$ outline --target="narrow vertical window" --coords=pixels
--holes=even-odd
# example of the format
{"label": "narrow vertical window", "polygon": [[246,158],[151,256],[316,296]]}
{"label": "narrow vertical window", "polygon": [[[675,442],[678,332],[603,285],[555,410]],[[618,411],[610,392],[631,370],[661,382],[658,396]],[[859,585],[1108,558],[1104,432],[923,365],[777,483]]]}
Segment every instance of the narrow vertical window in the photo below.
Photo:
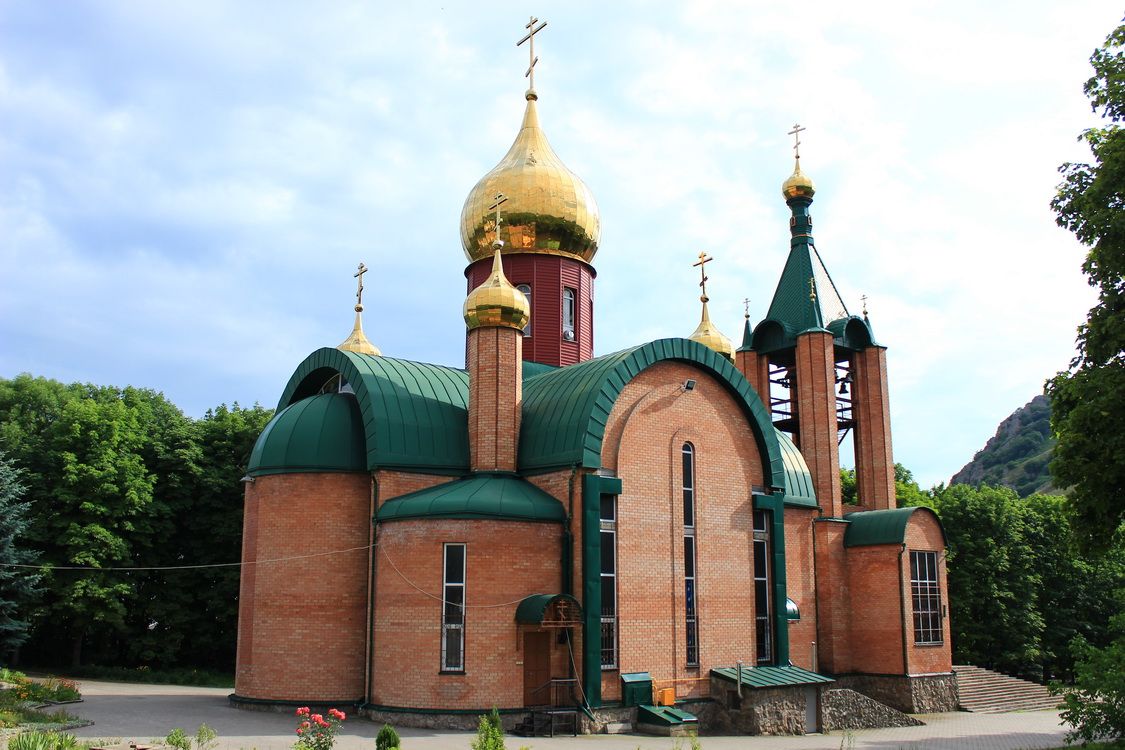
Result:
{"label": "narrow vertical window", "polygon": [[616,499],[613,495],[601,495],[600,522],[601,572],[601,669],[617,669],[617,596],[616,573]]}
{"label": "narrow vertical window", "polygon": [[753,553],[756,641],[756,654],[758,663],[769,663],[773,656],[772,640],[770,582],[770,511],[755,510],[753,514]]}
{"label": "narrow vertical window", "polygon": [[466,548],[464,544],[445,544],[444,549],[444,568],[441,655],[441,671],[464,672],[465,576]]}
{"label": "narrow vertical window", "polygon": [[695,506],[695,491],[694,487],[695,461],[694,448],[691,443],[685,443],[682,448],[682,480],[683,494],[685,602],[686,626],[685,631],[686,659],[687,665],[699,665],[696,569]]}
{"label": "narrow vertical window", "polygon": [[[528,284],[519,284],[516,288],[527,298],[529,305],[530,310],[532,291],[531,286]],[[531,336],[531,320],[529,316],[528,324],[523,329],[523,334],[526,338]]]}
{"label": "narrow vertical window", "polygon": [[573,341],[575,338],[575,312],[576,294],[574,289],[568,288],[564,288],[563,292],[562,311],[562,332],[564,340]]}
{"label": "narrow vertical window", "polygon": [[911,586],[913,610],[914,638],[916,644],[943,644],[943,633],[941,613],[941,602],[936,552],[918,551],[911,551]]}

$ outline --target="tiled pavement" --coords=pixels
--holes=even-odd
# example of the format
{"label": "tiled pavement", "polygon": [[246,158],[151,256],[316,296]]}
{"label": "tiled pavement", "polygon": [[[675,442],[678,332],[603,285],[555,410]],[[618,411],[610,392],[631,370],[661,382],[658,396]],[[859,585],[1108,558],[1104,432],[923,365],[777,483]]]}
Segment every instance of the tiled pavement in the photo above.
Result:
{"label": "tiled pavement", "polygon": [[[230,690],[81,681],[85,702],[66,707],[70,712],[95,721],[95,725],[73,732],[84,737],[107,737],[143,741],[163,736],[174,726],[192,732],[203,722],[218,731],[218,750],[279,750],[292,748],[294,721],[288,714],[232,709],[226,700]],[[704,750],[743,748],[798,748],[805,749],[870,748],[892,750],[898,748],[966,748],[997,749],[1049,748],[1063,746],[1065,732],[1055,711],[1035,711],[1004,714],[973,714],[961,712],[920,716],[927,726],[788,737],[706,736],[699,739]],[[675,746],[672,739],[637,735],[599,735],[574,738],[507,738],[507,746],[513,750],[527,745],[537,750],[669,750]],[[404,750],[436,750],[440,748],[469,748],[473,733],[400,729]],[[347,720],[336,746],[341,750],[372,750],[379,726],[366,720]]]}

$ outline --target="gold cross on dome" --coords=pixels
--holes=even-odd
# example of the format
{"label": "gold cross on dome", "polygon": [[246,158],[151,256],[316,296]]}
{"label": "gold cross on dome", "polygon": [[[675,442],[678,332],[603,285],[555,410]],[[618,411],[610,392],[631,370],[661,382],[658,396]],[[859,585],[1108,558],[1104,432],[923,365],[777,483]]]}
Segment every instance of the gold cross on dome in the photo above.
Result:
{"label": "gold cross on dome", "polygon": [[810,277],[809,282],[810,294],[809,292],[810,301],[814,303],[816,302],[817,298],[815,279],[812,277]]}
{"label": "gold cross on dome", "polygon": [[787,133],[794,136],[794,143],[793,147],[795,154],[795,158],[799,160],[800,157],[799,152],[800,139],[799,141],[799,133],[806,130],[806,128],[802,127],[798,124],[795,124],[792,130]]}
{"label": "gold cross on dome", "polygon": [[865,294],[861,296],[862,308],[862,312],[865,319],[868,315],[867,304],[868,296]]}
{"label": "gold cross on dome", "polygon": [[364,263],[360,262],[357,272],[352,276],[357,278],[357,285],[356,300],[357,298],[356,309],[357,312],[362,311],[362,295],[364,287],[363,286],[362,275],[366,273],[368,270]]}
{"label": "gold cross on dome", "polygon": [[517,42],[517,47],[522,45],[525,42],[529,42],[529,67],[525,73],[525,77],[529,78],[529,89],[534,91],[534,68],[538,60],[534,53],[534,35],[544,29],[548,22],[541,22],[535,17],[531,15],[529,23],[524,27],[529,30],[527,34]]}
{"label": "gold cross on dome", "polygon": [[701,252],[698,257],[699,258],[698,262],[694,263],[692,267],[699,267],[701,274],[701,281],[699,285],[701,288],[701,301],[705,302],[709,300],[706,294],[706,283],[708,280],[705,270],[705,264],[714,260],[712,257],[708,256],[705,252]]}
{"label": "gold cross on dome", "polygon": [[494,243],[496,247],[502,246],[503,242],[500,238],[500,229],[501,217],[500,206],[509,199],[502,193],[497,193],[493,204],[489,208],[490,211],[495,210],[496,213],[495,226],[496,235]]}
{"label": "gold cross on dome", "polygon": [[743,302],[744,304],[744,315],[745,319],[749,320],[749,302],[750,302],[749,298],[744,298]]}

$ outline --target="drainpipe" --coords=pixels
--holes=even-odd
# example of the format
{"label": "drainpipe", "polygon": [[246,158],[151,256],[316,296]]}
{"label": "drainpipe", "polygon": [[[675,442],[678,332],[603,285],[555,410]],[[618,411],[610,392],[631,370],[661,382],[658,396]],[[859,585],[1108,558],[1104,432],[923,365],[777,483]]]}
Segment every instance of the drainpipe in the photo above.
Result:
{"label": "drainpipe", "polygon": [[568,507],[566,523],[564,524],[562,540],[561,561],[562,568],[561,593],[573,596],[573,535],[571,531],[571,527],[574,517],[574,487],[579,465],[577,462],[572,468],[568,484]]}
{"label": "drainpipe", "polygon": [[374,628],[375,582],[377,569],[376,528],[375,513],[378,495],[378,483],[375,473],[371,473],[370,511],[371,527],[369,533],[369,547],[368,596],[367,631],[364,676],[364,696],[367,703],[372,703],[372,662],[374,651]]}
{"label": "drainpipe", "polygon": [[814,634],[815,638],[814,647],[814,662],[812,666],[814,672],[819,672],[819,645],[822,641],[821,636],[821,619],[819,613],[819,587],[817,557],[817,537],[816,530],[818,523],[823,517],[823,509],[818,506],[818,516],[811,525],[812,533],[813,568],[812,574],[813,586]]}
{"label": "drainpipe", "polygon": [[905,614],[906,612],[906,602],[904,568],[904,562],[907,546],[904,541],[900,552],[899,565],[900,615],[900,629],[902,632],[902,653],[904,674],[909,676],[908,647],[907,631]]}

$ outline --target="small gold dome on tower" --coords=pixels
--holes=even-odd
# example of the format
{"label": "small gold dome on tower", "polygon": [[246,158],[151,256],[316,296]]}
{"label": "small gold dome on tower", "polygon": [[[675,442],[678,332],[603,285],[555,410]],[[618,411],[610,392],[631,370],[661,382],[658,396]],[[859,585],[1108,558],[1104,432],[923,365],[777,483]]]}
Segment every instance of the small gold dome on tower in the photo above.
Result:
{"label": "small gold dome on tower", "polygon": [[363,331],[361,318],[363,307],[360,303],[355,306],[356,315],[353,330],[346,340],[338,345],[337,349],[344,351],[349,351],[362,354],[377,356],[381,356],[381,351],[373,344],[368,340]]}
{"label": "small gold dome on tower", "polygon": [[811,199],[815,193],[815,186],[812,179],[803,173],[800,167],[800,162],[798,157],[795,164],[794,173],[782,184],[782,194],[787,201],[791,199],[801,197]]}
{"label": "small gold dome on tower", "polygon": [[[526,95],[527,105],[520,131],[505,157],[475,185],[466,199],[461,216],[461,235],[463,246],[470,263],[488,257],[496,239],[506,242],[505,252],[560,255],[590,262],[596,253],[600,234],[600,215],[592,193],[579,177],[567,168],[553,150],[540,126],[536,106],[537,94],[531,89]],[[498,192],[508,197],[503,224],[498,238],[494,216],[489,207]]]}
{"label": "small gold dome on tower", "polygon": [[710,319],[707,304],[707,297],[702,297],[703,304],[701,321],[696,329],[689,339],[708,347],[730,360],[734,360],[734,348],[731,340],[715,328]]}
{"label": "small gold dome on tower", "polygon": [[530,305],[526,296],[509,282],[502,269],[500,246],[498,242],[495,247],[492,273],[486,281],[471,291],[465,301],[463,311],[465,321],[469,330],[484,327],[505,327],[521,330],[527,325],[530,317]]}

